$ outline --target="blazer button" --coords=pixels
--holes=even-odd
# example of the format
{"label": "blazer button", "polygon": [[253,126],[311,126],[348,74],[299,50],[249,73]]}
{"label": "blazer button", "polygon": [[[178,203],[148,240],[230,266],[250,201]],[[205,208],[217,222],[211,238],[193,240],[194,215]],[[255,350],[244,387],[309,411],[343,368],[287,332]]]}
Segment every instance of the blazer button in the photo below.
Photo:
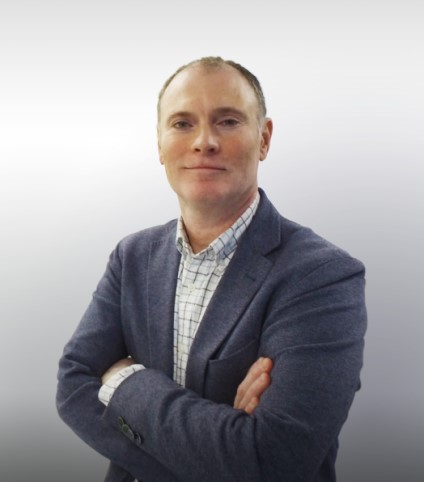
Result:
{"label": "blazer button", "polygon": [[134,439],[134,434],[130,427],[126,424],[123,424],[121,428],[122,432],[129,438],[132,440]]}
{"label": "blazer button", "polygon": [[137,445],[141,445],[143,441],[143,438],[141,437],[139,433],[135,432],[134,433],[134,441]]}

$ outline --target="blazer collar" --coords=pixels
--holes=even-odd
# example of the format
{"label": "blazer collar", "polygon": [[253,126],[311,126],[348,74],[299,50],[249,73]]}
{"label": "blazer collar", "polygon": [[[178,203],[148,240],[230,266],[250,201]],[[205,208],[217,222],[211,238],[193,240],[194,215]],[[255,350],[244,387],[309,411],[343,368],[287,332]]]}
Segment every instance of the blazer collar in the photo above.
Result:
{"label": "blazer collar", "polygon": [[176,221],[171,221],[168,225],[166,235],[151,243],[148,264],[147,288],[148,318],[147,322],[148,326],[150,367],[160,370],[172,378],[173,374],[173,350],[174,320],[174,303],[180,258],[180,254],[175,244],[176,230]]}
{"label": "blazer collar", "polygon": [[[186,375],[186,386],[198,393],[202,393],[205,373],[208,361],[218,349],[235,326],[253,297],[263,283],[272,266],[272,261],[266,256],[281,244],[281,217],[261,189],[261,200],[255,216],[244,234],[236,251],[204,315],[191,348]],[[175,293],[180,259],[180,254],[175,245],[177,221],[173,221],[168,224],[167,233],[160,240],[152,242],[149,253],[147,294],[148,306],[148,326],[150,367],[161,370],[172,379],[173,373],[173,334]]]}
{"label": "blazer collar", "polygon": [[203,388],[208,361],[217,352],[224,341],[232,331],[252,299],[263,283],[273,264],[267,255],[281,244],[281,217],[267,198],[265,193],[261,190],[261,201],[255,216],[245,233],[233,257],[210,302],[198,329],[197,333],[192,345],[186,371],[186,386],[199,394],[203,394]]}

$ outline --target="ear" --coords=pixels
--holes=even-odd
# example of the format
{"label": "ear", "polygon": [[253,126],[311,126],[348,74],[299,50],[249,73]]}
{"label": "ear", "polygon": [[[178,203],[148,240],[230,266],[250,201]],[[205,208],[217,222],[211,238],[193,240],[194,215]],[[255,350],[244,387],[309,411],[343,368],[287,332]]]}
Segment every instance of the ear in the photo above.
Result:
{"label": "ear", "polygon": [[266,158],[269,150],[273,129],[273,121],[269,118],[264,118],[261,129],[261,139],[259,160],[262,161]]}

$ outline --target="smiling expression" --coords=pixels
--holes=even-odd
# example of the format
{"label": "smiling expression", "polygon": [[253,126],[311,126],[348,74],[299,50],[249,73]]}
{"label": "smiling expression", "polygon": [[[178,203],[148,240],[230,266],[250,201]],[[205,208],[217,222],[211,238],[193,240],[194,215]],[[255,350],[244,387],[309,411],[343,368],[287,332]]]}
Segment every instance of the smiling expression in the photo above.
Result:
{"label": "smiling expression", "polygon": [[207,208],[212,206],[234,211],[252,201],[257,191],[257,172],[259,161],[265,159],[268,151],[272,130],[271,120],[260,118],[258,102],[253,89],[239,72],[231,66],[226,65],[212,69],[199,66],[189,67],[174,78],[165,91],[160,104],[158,126],[158,144],[160,161],[165,167],[169,183],[177,194],[182,208],[186,206]]}

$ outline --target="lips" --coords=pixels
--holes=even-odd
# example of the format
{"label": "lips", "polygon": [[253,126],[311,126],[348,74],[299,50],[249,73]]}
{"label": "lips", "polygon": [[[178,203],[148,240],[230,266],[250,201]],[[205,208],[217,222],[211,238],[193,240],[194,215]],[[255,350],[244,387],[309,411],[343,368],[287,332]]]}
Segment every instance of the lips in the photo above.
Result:
{"label": "lips", "polygon": [[225,168],[214,165],[195,165],[197,166],[193,166],[185,167],[185,169],[190,170],[215,170],[220,171],[225,170]]}

